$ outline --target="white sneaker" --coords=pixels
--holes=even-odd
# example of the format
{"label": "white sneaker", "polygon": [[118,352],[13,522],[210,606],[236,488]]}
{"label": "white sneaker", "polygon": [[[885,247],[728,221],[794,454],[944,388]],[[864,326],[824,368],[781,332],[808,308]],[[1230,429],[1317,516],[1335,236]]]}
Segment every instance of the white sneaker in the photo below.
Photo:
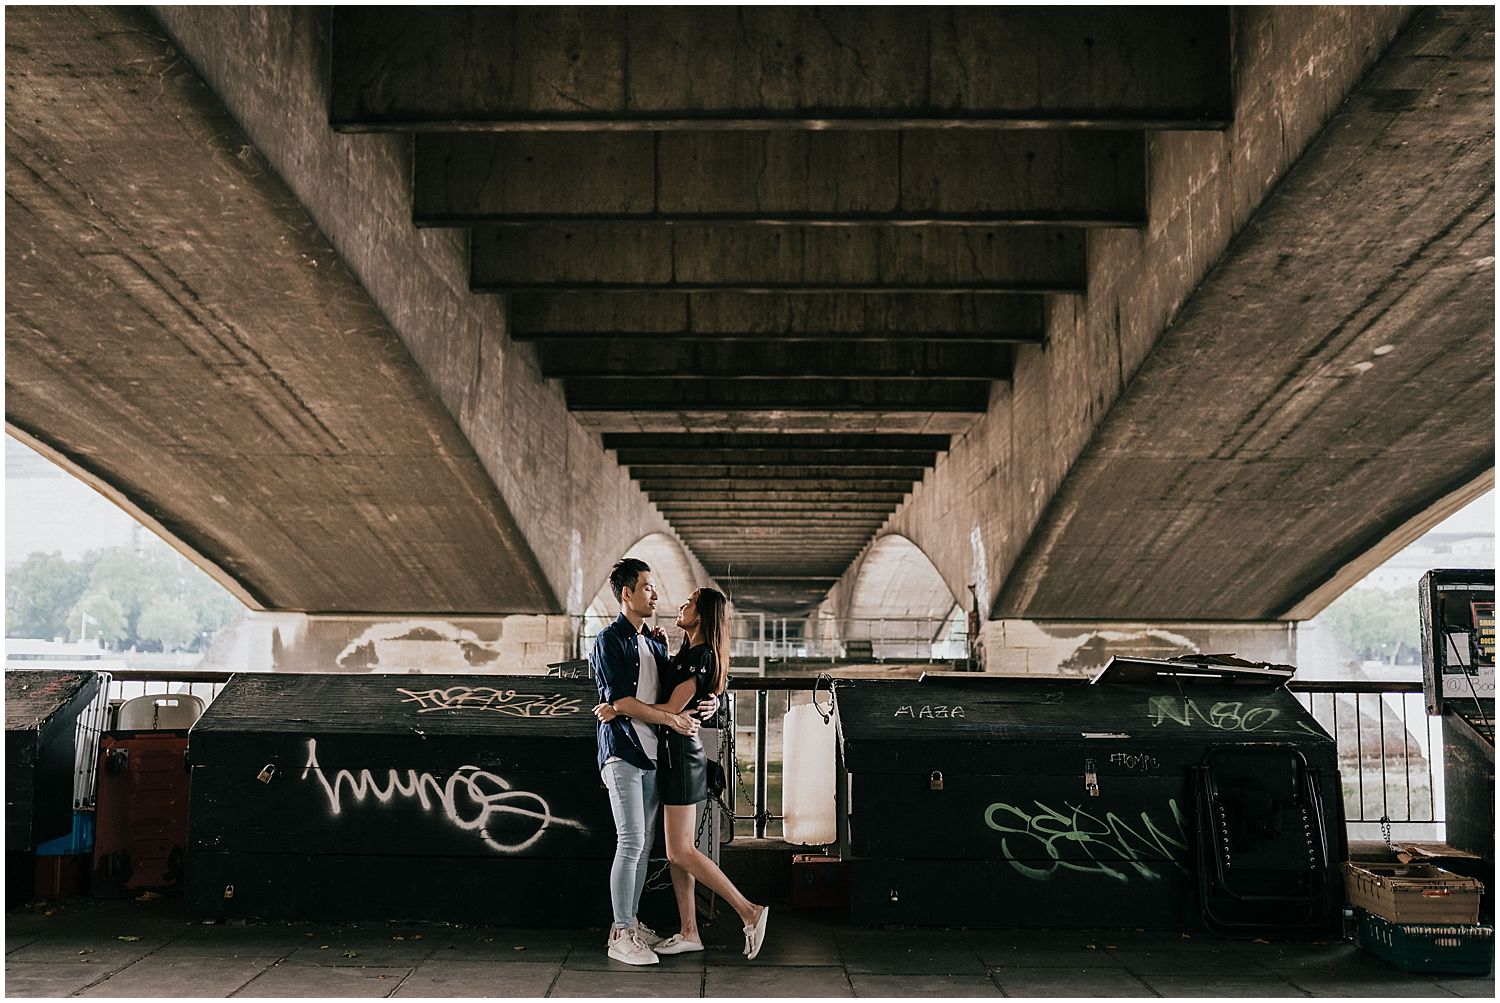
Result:
{"label": "white sneaker", "polygon": [[648,948],[654,950],[664,942],[664,938],[636,919],[631,928],[635,933],[642,944]]}
{"label": "white sneaker", "polygon": [[701,942],[685,938],[679,933],[671,936],[653,949],[658,955],[672,955],[704,951],[704,947]]}
{"label": "white sneaker", "polygon": [[769,914],[769,907],[764,907],[756,923],[743,928],[746,939],[744,954],[749,960],[755,960],[763,945]]}
{"label": "white sneaker", "polygon": [[641,966],[661,963],[659,957],[639,939],[633,928],[627,928],[617,936],[612,936],[608,943],[607,952],[610,958],[627,964]]}

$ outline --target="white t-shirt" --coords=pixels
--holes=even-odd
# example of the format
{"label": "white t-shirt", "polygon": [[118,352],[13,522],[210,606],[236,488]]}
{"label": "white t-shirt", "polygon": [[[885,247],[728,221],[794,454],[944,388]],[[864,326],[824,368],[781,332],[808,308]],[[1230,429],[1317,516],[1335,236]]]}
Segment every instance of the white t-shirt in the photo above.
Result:
{"label": "white t-shirt", "polygon": [[[659,676],[656,660],[644,633],[640,633],[637,640],[640,665],[636,695],[636,699],[647,704],[655,704],[659,698]],[[646,755],[654,763],[658,756],[658,738],[654,726],[636,719],[632,718],[631,723]]]}

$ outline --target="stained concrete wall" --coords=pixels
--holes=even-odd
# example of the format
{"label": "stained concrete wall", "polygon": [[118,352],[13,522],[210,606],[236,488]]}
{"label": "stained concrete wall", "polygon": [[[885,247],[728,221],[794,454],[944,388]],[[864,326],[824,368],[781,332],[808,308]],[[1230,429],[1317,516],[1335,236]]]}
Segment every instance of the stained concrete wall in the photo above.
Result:
{"label": "stained concrete wall", "polygon": [[[958,439],[882,530],[907,536],[930,557],[957,596],[975,584],[987,612],[1068,471],[1161,334],[1277,182],[1322,129],[1353,86],[1388,46],[1409,15],[1407,8],[1281,8],[1237,9],[1235,39],[1237,86],[1235,122],[1225,132],[1157,133],[1149,137],[1150,222],[1143,230],[1100,230],[1089,233],[1089,289],[1087,297],[1053,297],[1046,345],[1017,347],[1014,380],[998,387],[988,412]],[[857,559],[839,584],[851,583],[860,571]]]}
{"label": "stained concrete wall", "polygon": [[384,617],[328,617],[291,613],[248,611],[219,634],[197,669],[243,672],[338,672],[349,673],[525,675],[546,674],[548,665],[570,657],[575,622],[568,616],[515,615],[506,617],[418,618]]}
{"label": "stained concrete wall", "polygon": [[[667,523],[601,446],[598,434],[582,427],[567,411],[560,388],[542,377],[533,347],[511,342],[503,298],[469,292],[467,251],[461,231],[419,230],[412,223],[411,140],[401,135],[340,135],[328,127],[328,16],[325,9],[256,7],[220,8],[157,7],[152,12],[298,199],[388,320],[470,442],[507,505],[568,614],[580,614],[612,563],[632,544],[651,533],[673,533]],[[709,581],[701,566],[689,555],[696,580]]]}
{"label": "stained concrete wall", "polygon": [[1090,676],[1115,656],[1164,659],[1186,654],[1215,653],[1234,654],[1247,660],[1296,665],[1298,656],[1296,625],[1285,623],[1243,624],[1225,623],[1036,621],[1002,618],[983,623],[980,657],[985,671],[1006,674]]}

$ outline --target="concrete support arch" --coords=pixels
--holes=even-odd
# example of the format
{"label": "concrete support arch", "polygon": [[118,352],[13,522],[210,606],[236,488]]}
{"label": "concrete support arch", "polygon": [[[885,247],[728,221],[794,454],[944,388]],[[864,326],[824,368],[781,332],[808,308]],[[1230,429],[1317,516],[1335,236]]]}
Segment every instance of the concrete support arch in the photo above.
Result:
{"label": "concrete support arch", "polygon": [[934,644],[946,638],[954,614],[962,615],[963,603],[924,551],[905,535],[889,534],[877,537],[829,594],[829,599],[807,625],[806,630],[827,637],[832,630],[843,642],[870,642],[872,655],[879,658],[929,658]]}

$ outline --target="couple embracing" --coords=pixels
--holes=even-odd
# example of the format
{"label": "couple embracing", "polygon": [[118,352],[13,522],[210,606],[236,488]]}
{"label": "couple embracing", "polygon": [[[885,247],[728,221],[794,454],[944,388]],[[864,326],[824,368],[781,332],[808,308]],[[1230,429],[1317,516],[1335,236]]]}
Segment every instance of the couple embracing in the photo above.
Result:
{"label": "couple embracing", "polygon": [[[609,957],[633,965],[658,964],[659,956],[704,950],[696,919],[695,883],[702,882],[737,912],[744,927],[746,957],[755,959],[764,941],[769,909],[746,899],[711,859],[696,848],[694,834],[697,805],[708,798],[708,761],[697,734],[700,719],[712,716],[727,685],[729,636],[726,597],[711,587],[697,588],[680,609],[677,625],[686,634],[678,653],[668,656],[665,633],[644,626],[655,610],[659,598],[650,568],[639,559],[625,558],[615,564],[609,580],[622,612],[597,638],[589,658],[601,702],[596,708],[599,767],[610,799],[618,841],[609,877],[613,919],[607,949]],[[663,818],[666,849],[680,921],[679,932],[665,939],[638,921],[637,912],[644,887],[658,804]]]}

